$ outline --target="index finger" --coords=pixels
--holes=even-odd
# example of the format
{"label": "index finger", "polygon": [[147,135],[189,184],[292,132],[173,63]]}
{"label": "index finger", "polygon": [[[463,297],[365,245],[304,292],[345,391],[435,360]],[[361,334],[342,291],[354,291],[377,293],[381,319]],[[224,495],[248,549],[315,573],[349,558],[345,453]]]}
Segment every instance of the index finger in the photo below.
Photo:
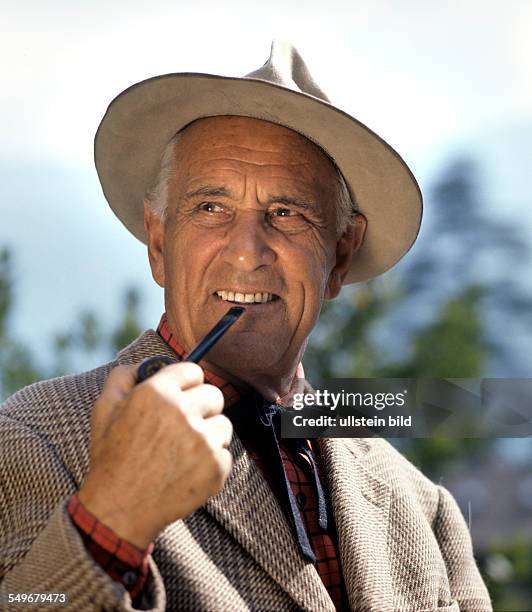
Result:
{"label": "index finger", "polygon": [[160,383],[171,383],[173,387],[176,385],[182,390],[186,390],[201,385],[204,381],[204,372],[200,366],[191,362],[180,362],[165,366],[150,378]]}

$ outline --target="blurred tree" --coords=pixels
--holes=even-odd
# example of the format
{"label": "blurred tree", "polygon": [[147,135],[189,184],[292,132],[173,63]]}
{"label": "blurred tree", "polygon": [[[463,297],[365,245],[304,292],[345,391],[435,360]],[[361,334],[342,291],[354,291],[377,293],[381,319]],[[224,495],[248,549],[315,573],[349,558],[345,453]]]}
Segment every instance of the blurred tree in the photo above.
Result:
{"label": "blurred tree", "polygon": [[8,396],[20,388],[38,379],[40,374],[29,349],[13,337],[11,332],[10,322],[15,300],[14,288],[12,258],[10,251],[6,248],[0,250],[0,398]]}
{"label": "blurred tree", "polygon": [[532,609],[532,548],[530,534],[523,534],[508,541],[494,540],[483,560],[487,585],[493,600],[495,610],[506,610],[527,611]]}
{"label": "blurred tree", "polygon": [[140,295],[136,289],[130,288],[125,292],[124,301],[124,310],[120,321],[117,327],[110,337],[110,343],[109,348],[115,353],[129,344],[140,334],[142,330],[139,313]]}
{"label": "blurred tree", "polygon": [[400,378],[417,377],[445,377],[449,378],[472,377],[481,377],[484,370],[487,352],[481,315],[481,302],[483,291],[479,285],[468,285],[441,306],[435,318],[418,333],[413,335],[411,353],[404,361],[381,366],[379,376]]}
{"label": "blurred tree", "polygon": [[[512,319],[517,307],[532,310],[532,300],[518,274],[509,278],[508,270],[516,270],[518,261],[526,261],[527,249],[519,234],[519,227],[500,216],[496,217],[481,199],[476,168],[468,160],[458,160],[451,165],[429,193],[422,232],[414,249],[393,271],[367,283],[345,287],[338,299],[324,306],[319,322],[312,334],[304,360],[308,378],[317,383],[330,377],[440,377],[449,378],[493,376],[497,363],[506,363],[508,343],[507,322]],[[448,466],[463,458],[485,451],[492,441],[465,440],[405,439],[396,442],[409,457],[430,476],[439,478]]]}
{"label": "blurred tree", "polygon": [[49,375],[54,376],[62,375],[75,369],[86,369],[87,358],[91,356],[104,360],[110,360],[122,349],[139,336],[143,329],[140,320],[140,293],[134,288],[128,288],[124,293],[121,314],[115,328],[107,330],[94,312],[88,311],[83,311],[70,329],[56,334],[54,342],[55,365]]}
{"label": "blurred tree", "polygon": [[70,328],[56,333],[52,340],[53,363],[45,367],[39,364],[31,350],[13,336],[10,324],[14,311],[15,300],[13,264],[13,258],[8,248],[0,250],[0,400],[7,397],[19,389],[38,380],[62,375],[86,368],[88,358],[95,355],[102,360],[110,359],[121,349],[134,340],[142,331],[139,312],[140,298],[138,291],[132,288],[125,291],[123,303],[123,311],[115,328],[107,332],[95,313],[88,311],[82,312]]}
{"label": "blurred tree", "polygon": [[478,170],[471,161],[462,159],[451,163],[429,194],[424,221],[424,228],[412,253],[397,266],[404,299],[395,315],[399,316],[412,309],[420,315],[406,317],[408,330],[417,329],[423,323],[428,323],[439,306],[451,296],[460,295],[467,287],[475,287],[483,296],[478,301],[478,312],[482,322],[485,354],[482,374],[494,376],[526,376],[530,373],[522,368],[522,353],[516,352],[515,339],[521,335],[532,342],[532,326],[525,318],[532,310],[531,286],[528,279],[531,257],[529,245],[518,219],[509,218],[505,208],[490,209],[487,199],[483,199]]}

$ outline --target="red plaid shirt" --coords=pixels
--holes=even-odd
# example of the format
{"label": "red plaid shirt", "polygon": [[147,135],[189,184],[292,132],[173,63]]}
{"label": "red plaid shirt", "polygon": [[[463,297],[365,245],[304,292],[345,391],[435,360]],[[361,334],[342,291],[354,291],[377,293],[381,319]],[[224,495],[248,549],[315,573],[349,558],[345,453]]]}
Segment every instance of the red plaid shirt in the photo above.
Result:
{"label": "red plaid shirt", "polygon": [[[331,526],[326,532],[319,527],[317,510],[318,506],[309,459],[302,453],[296,453],[281,444],[281,455],[285,471],[294,494],[311,544],[316,557],[316,568],[338,611],[346,608],[347,599],[340,564],[336,534]],[[145,551],[141,551],[132,545],[122,540],[109,529],[100,523],[84,509],[74,495],[68,506],[68,510],[76,526],[81,532],[87,547],[96,561],[104,568],[113,579],[122,583],[129,591],[133,598],[141,591],[146,579],[148,570],[147,559],[152,550],[153,544]],[[205,381],[219,387],[224,396],[226,408],[240,399],[240,393],[234,386],[211,372],[205,370]],[[268,467],[270,462],[264,457],[259,457],[246,440],[246,448],[251,457],[268,480],[273,491],[279,496],[279,486]],[[181,359],[186,355],[169,328],[165,314],[163,314],[157,332]],[[321,479],[324,482],[320,459],[316,448],[309,439],[307,442],[316,459]],[[296,375],[297,379],[303,377],[303,369],[300,363]],[[276,402],[282,405],[284,398],[278,398]],[[308,469],[304,468],[305,464],[309,465]]]}
{"label": "red plaid shirt", "polygon": [[153,543],[143,552],[135,546],[117,536],[112,530],[99,521],[81,504],[75,494],[69,501],[67,508],[71,518],[81,535],[85,545],[89,552],[95,560],[109,575],[112,579],[121,583],[129,592],[133,600],[142,589],[148,574],[148,558],[153,549]]}

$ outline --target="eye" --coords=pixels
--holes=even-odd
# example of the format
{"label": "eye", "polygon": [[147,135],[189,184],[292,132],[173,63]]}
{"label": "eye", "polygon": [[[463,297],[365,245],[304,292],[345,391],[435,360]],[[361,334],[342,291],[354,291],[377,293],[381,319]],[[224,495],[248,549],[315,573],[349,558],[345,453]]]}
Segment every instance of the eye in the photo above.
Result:
{"label": "eye", "polygon": [[210,213],[216,213],[223,212],[224,209],[223,206],[215,202],[202,202],[202,203],[198,205],[198,209],[205,212]]}
{"label": "eye", "polygon": [[279,217],[295,217],[300,215],[301,214],[289,208],[285,207],[278,207],[271,210],[271,212],[272,216]]}
{"label": "eye", "polygon": [[268,217],[271,225],[282,232],[293,233],[308,229],[310,225],[310,222],[306,215],[304,214],[298,209],[284,205],[278,205],[268,209]]}
{"label": "eye", "polygon": [[202,201],[195,205],[192,211],[195,222],[205,227],[210,227],[212,228],[224,225],[232,220],[233,214],[232,208],[220,202],[212,201]]}

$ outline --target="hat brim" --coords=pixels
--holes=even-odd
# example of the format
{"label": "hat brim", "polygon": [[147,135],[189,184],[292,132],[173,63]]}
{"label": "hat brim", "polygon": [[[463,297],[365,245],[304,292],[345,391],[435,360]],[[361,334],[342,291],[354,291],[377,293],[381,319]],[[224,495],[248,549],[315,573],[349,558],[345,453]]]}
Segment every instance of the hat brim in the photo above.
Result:
{"label": "hat brim", "polygon": [[344,284],[366,280],[387,271],[410,249],[418,234],[422,213],[422,196],[416,180],[398,153],[376,134],[356,119],[326,102],[314,97],[264,80],[192,73],[181,73],[159,76],[143,81],[122,92],[109,106],[95,136],[95,163],[104,194],[112,210],[134,236],[146,244],[143,220],[143,199],[156,178],[164,148],[175,133],[196,119],[222,115],[236,115],[261,119],[285,126],[299,132],[324,150],[339,167],[353,196],[368,222],[364,242],[356,254]]}

